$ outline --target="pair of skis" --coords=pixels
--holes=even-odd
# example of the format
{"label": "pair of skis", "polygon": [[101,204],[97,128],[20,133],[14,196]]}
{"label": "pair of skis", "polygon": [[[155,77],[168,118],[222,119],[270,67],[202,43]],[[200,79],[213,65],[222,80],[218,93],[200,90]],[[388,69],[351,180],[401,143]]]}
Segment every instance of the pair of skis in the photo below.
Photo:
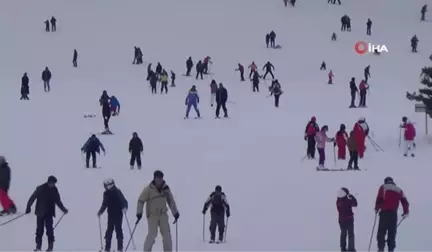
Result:
{"label": "pair of skis", "polygon": [[351,169],[335,168],[321,168],[317,167],[316,170],[319,171],[361,171],[364,169]]}

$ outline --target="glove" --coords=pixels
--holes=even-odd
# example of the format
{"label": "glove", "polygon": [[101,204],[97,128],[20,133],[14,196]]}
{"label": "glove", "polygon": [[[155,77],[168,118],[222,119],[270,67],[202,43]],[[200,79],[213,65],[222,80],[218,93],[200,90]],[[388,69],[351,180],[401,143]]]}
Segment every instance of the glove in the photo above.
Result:
{"label": "glove", "polygon": [[227,218],[231,217],[230,216],[230,211],[227,211],[226,214]]}
{"label": "glove", "polygon": [[204,216],[206,214],[206,210],[203,210],[202,213]]}
{"label": "glove", "polygon": [[334,147],[336,147],[336,142],[333,142]]}
{"label": "glove", "polygon": [[404,215],[403,213],[401,217],[404,218],[408,218],[409,217],[409,213],[404,213]]}
{"label": "glove", "polygon": [[31,208],[27,208],[25,212],[25,214],[27,214],[31,213]]}
{"label": "glove", "polygon": [[68,213],[68,209],[64,209],[63,213],[66,214]]}
{"label": "glove", "polygon": [[174,224],[178,221],[180,214],[177,212],[178,213],[174,214],[174,219],[175,219],[173,223]]}
{"label": "glove", "polygon": [[127,208],[123,208],[122,210],[124,214],[125,213],[127,212]]}
{"label": "glove", "polygon": [[99,217],[103,214],[100,210],[97,214]]}
{"label": "glove", "polygon": [[142,214],[137,214],[136,217],[137,217],[136,224],[138,224],[142,217]]}
{"label": "glove", "polygon": [[347,197],[350,201],[352,199],[352,195],[350,194],[348,194]]}

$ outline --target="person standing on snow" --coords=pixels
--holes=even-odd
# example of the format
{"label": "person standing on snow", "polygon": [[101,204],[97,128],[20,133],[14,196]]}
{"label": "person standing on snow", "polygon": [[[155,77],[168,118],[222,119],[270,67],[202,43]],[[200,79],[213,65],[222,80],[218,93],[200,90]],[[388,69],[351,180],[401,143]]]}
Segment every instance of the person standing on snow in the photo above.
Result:
{"label": "person standing on snow", "polygon": [[401,130],[403,127],[404,131],[404,155],[406,158],[410,151],[411,152],[411,156],[414,157],[415,157],[414,151],[415,147],[415,143],[414,142],[416,135],[416,130],[413,123],[409,121],[407,117],[403,117],[402,120],[403,124],[401,125],[400,126]]}
{"label": "person standing on snow", "polygon": [[101,206],[97,214],[99,218],[107,209],[108,221],[105,236],[105,252],[111,252],[111,244],[113,231],[115,230],[116,234],[117,242],[117,251],[123,251],[123,229],[122,231],[123,214],[126,214],[128,207],[128,203],[120,189],[117,188],[113,179],[109,178],[104,181],[103,183],[105,190],[103,197],[103,201]]}
{"label": "person standing on snow", "polygon": [[161,85],[161,93],[162,95],[164,90],[165,90],[165,94],[169,93],[168,92],[168,74],[164,68],[160,77]]}
{"label": "person standing on snow", "polygon": [[224,242],[225,224],[225,213],[228,219],[230,216],[230,207],[226,198],[225,194],[222,190],[221,186],[217,185],[214,192],[211,193],[209,197],[204,204],[202,212],[204,216],[210,206],[211,208],[210,235],[211,233],[210,243],[215,243],[216,232],[216,227],[218,227],[219,235],[218,240],[216,243],[220,243]]}
{"label": "person standing on snow", "polygon": [[351,102],[350,108],[356,108],[355,104],[356,94],[358,93],[358,89],[355,82],[355,78],[353,77],[352,76],[350,83],[349,82],[350,86]]}
{"label": "person standing on snow", "polygon": [[186,72],[186,76],[190,76],[190,73],[192,69],[194,64],[192,59],[193,58],[189,57],[186,62],[186,66],[187,70]]}
{"label": "person standing on snow", "polygon": [[263,72],[265,69],[265,75],[264,73],[263,79],[265,79],[267,75],[268,74],[269,74],[273,77],[271,78],[274,79],[274,75],[272,71],[273,70],[275,70],[274,66],[268,61],[263,67]]}
{"label": "person standing on snow", "polygon": [[366,122],[364,117],[360,117],[358,121],[355,124],[353,128],[354,136],[356,140],[358,153],[360,159],[364,157],[365,147],[365,140],[369,133],[369,127],[367,123]]}
{"label": "person standing on snow", "polygon": [[221,84],[220,82],[219,87],[216,92],[216,118],[219,118],[220,110],[222,108],[224,112],[224,117],[227,118],[228,116],[227,111],[226,104],[228,97],[228,92],[226,88],[224,87],[222,83]]}
{"label": "person standing on snow", "polygon": [[253,92],[259,92],[259,85],[260,81],[259,79],[263,77],[261,76],[260,76],[258,72],[255,70],[253,74],[252,80]]}
{"label": "person standing on snow", "polygon": [[48,19],[44,21],[45,25],[45,31],[48,32],[50,31],[50,24]]}
{"label": "person standing on snow", "polygon": [[360,92],[360,97],[359,108],[363,108],[367,107],[366,104],[366,98],[367,92],[369,88],[369,85],[364,81],[366,80],[362,80],[359,85]]}
{"label": "person standing on snow", "polygon": [[[347,141],[347,144],[350,156],[347,169],[350,170],[355,169],[353,170],[359,170],[358,163],[358,145],[357,143],[354,135],[354,131],[350,131],[350,136]],[[352,166],[354,163],[354,168]]]}
{"label": "person standing on snow", "polygon": [[346,158],[346,147],[348,138],[348,134],[346,132],[346,126],[343,124],[340,125],[340,130],[336,133],[334,145],[338,147],[338,159],[341,160],[345,160]]}
{"label": "person standing on snow", "polygon": [[212,60],[211,62],[211,58],[212,57],[208,56],[203,60],[203,73],[207,75],[208,73],[209,68],[209,64],[213,64]]}
{"label": "person standing on snow", "polygon": [[278,108],[279,106],[279,99],[281,95],[283,92],[281,88],[281,86],[278,80],[274,80],[272,83],[271,87],[269,89],[271,93],[270,92],[270,96],[274,96],[275,107]]}
{"label": "person standing on snow", "polygon": [[8,192],[10,187],[11,179],[11,170],[4,156],[0,156],[0,203],[3,209],[0,213],[0,216],[11,214],[15,214],[17,211],[17,209],[14,203],[10,198],[8,194]]}
{"label": "person standing on snow", "polygon": [[77,61],[78,53],[76,49],[74,49],[73,58],[73,65],[74,67],[78,67]]}
{"label": "person standing on snow", "polygon": [[275,41],[276,37],[276,33],[273,31],[271,31],[269,35],[270,35],[270,46],[273,48],[277,47],[276,46]]}
{"label": "person standing on snow", "polygon": [[253,62],[247,67],[250,68],[249,80],[250,79],[252,79],[252,77],[255,73],[257,69],[257,67],[255,63],[256,62]]}
{"label": "person standing on snow", "polygon": [[[356,251],[355,246],[354,223],[354,215],[351,207],[357,207],[358,205],[357,199],[352,195],[350,193],[348,189],[343,187],[339,190],[337,199],[336,204],[339,216],[338,220],[341,232],[340,237],[340,245],[341,251],[349,251],[354,252]],[[348,237],[348,249],[347,246],[347,235]]]}
{"label": "person standing on snow", "polygon": [[51,31],[54,32],[56,31],[56,23],[57,21],[55,17],[53,15],[50,21],[51,25]]}
{"label": "person standing on snow", "polygon": [[47,66],[44,71],[42,73],[42,77],[41,77],[43,81],[44,85],[44,90],[45,92],[49,92],[50,90],[50,82],[52,75],[49,69],[48,68]]}
{"label": "person standing on snow", "polygon": [[370,18],[369,17],[366,24],[367,26],[367,35],[371,36],[369,35],[371,35],[371,30],[372,22]]}
{"label": "person standing on snow", "polygon": [[370,72],[370,65],[368,65],[364,70],[364,80],[367,84],[369,78],[371,77]]}
{"label": "person standing on snow", "polygon": [[270,40],[270,35],[268,32],[265,37],[266,45],[267,48],[269,48]]}
{"label": "person standing on snow", "polygon": [[[399,202],[402,204],[403,210],[402,218],[407,218],[409,215],[409,203],[402,189],[396,185],[394,181],[390,176],[384,179],[384,184],[380,186],[376,199],[375,208],[376,215],[379,215],[379,221],[377,235],[377,241],[378,251],[384,251],[386,242],[387,241],[388,251],[393,251],[396,247],[396,237],[398,218],[398,214]],[[387,234],[387,240],[386,239]]]}
{"label": "person standing on snow", "polygon": [[214,105],[215,100],[216,102],[216,94],[218,87],[218,86],[215,80],[212,80],[210,84],[211,98],[210,96],[211,102],[211,106],[213,107]]}
{"label": "person standing on snow", "polygon": [[316,118],[314,115],[308,123],[307,123],[305,131],[304,136],[305,141],[307,141],[307,155],[306,155],[308,159],[313,159],[315,158],[316,142],[315,137],[316,135],[319,131],[319,127],[317,123],[316,122]]}
{"label": "person standing on snow", "polygon": [[174,217],[174,224],[178,221],[180,215],[178,210],[171,190],[165,181],[163,172],[158,170],[154,172],[154,177],[151,183],[143,189],[138,199],[136,216],[137,218],[136,224],[138,224],[143,215],[143,208],[146,203],[146,215],[148,223],[148,229],[147,236],[144,243],[144,251],[151,251],[159,229],[162,237],[163,245],[163,250],[166,252],[172,252],[172,238],[171,236],[169,219],[167,214],[168,210],[167,205],[168,205]]}
{"label": "person standing on snow", "polygon": [[333,84],[333,78],[334,76],[332,70],[330,70],[328,74],[328,84]]}
{"label": "person standing on snow", "polygon": [[24,74],[21,80],[21,88],[20,93],[21,91],[21,96],[20,100],[29,100],[29,96],[28,98],[29,92],[29,79],[26,72]]}
{"label": "person standing on snow", "polygon": [[319,157],[319,164],[317,168],[318,169],[326,169],[324,165],[325,163],[326,156],[325,155],[325,147],[327,142],[333,142],[334,140],[334,138],[329,138],[327,135],[328,130],[328,126],[326,125],[324,125],[315,137],[316,140]]}
{"label": "person standing on snow", "polygon": [[244,76],[244,69],[243,64],[242,66],[239,62],[238,64],[238,68],[236,69],[235,70],[235,71],[239,71],[240,73],[241,81],[245,81]]}
{"label": "person standing on snow", "polygon": [[108,134],[110,133],[109,126],[109,121],[111,117],[110,100],[110,96],[108,95],[106,90],[104,90],[99,100],[100,104],[102,107],[102,115],[104,122],[105,133]]}
{"label": "person standing on snow", "polygon": [[100,141],[96,136],[94,133],[85,143],[81,148],[81,152],[86,153],[86,168],[90,168],[89,167],[90,156],[92,158],[93,166],[91,167],[96,168],[97,168],[97,166],[96,153],[100,154],[100,152],[101,148],[104,153],[105,156],[106,152],[106,151],[103,145]]}
{"label": "person standing on snow", "polygon": [[199,97],[195,85],[193,85],[188,94],[185,101],[185,104],[187,107],[185,119],[188,119],[189,117],[189,113],[192,106],[197,114],[197,118],[200,118],[200,112],[198,108],[199,101]]}
{"label": "person standing on snow", "polygon": [[130,163],[130,168],[132,169],[134,168],[135,160],[137,163],[138,169],[141,169],[142,164],[141,161],[141,154],[143,151],[143,144],[141,140],[136,132],[134,132],[132,138],[129,143],[129,153],[131,154]]}

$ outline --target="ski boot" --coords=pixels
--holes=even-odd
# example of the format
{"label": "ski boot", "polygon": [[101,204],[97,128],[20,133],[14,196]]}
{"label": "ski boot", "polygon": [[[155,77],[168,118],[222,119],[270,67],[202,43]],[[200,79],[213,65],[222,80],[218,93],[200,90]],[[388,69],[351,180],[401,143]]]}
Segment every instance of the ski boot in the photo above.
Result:
{"label": "ski boot", "polygon": [[211,237],[209,243],[213,244],[214,242],[215,244],[215,235],[213,234],[211,234]]}
{"label": "ski boot", "polygon": [[355,169],[353,170],[359,170],[361,169],[357,166],[353,168]]}
{"label": "ski boot", "polygon": [[4,216],[8,214],[8,211],[7,210],[3,210],[1,211],[0,212],[0,216]]}
{"label": "ski boot", "polygon": [[117,243],[117,252],[123,252],[123,240],[118,240]]}
{"label": "ski boot", "polygon": [[138,166],[138,170],[141,170],[141,166]]}
{"label": "ski boot", "polygon": [[17,211],[17,209],[15,205],[11,205],[8,210],[8,214],[15,214]]}
{"label": "ski boot", "polygon": [[132,165],[130,165],[130,169],[133,170],[134,168],[134,166]]}
{"label": "ski boot", "polygon": [[216,242],[214,241],[216,240],[212,239],[208,242],[212,244]]}
{"label": "ski boot", "polygon": [[[353,170],[353,167],[352,166],[348,166],[347,169],[348,170]],[[346,251],[346,250],[345,249],[345,251]]]}
{"label": "ski boot", "polygon": [[48,247],[46,251],[47,252],[52,252],[53,250],[53,242],[49,242]]}

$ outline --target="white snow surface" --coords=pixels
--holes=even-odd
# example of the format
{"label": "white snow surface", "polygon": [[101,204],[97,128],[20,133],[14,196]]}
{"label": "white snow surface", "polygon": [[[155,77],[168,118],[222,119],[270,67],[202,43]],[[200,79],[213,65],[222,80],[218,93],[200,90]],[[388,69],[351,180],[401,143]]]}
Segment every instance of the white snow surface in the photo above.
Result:
{"label": "white snow surface", "polygon": [[[414,112],[414,104],[405,98],[406,91],[415,91],[422,86],[419,81],[420,68],[431,64],[432,40],[430,21],[420,23],[420,9],[428,0],[343,0],[341,6],[330,5],[324,1],[299,0],[295,8],[284,7],[281,1],[248,0],[82,1],[4,1],[0,8],[0,115],[0,154],[6,156],[12,169],[10,195],[22,212],[31,193],[51,175],[56,175],[62,199],[69,212],[56,229],[55,250],[60,251],[90,251],[100,249],[97,215],[102,199],[104,178],[113,177],[129,202],[128,216],[131,223],[135,222],[136,203],[141,190],[151,181],[153,170],[161,169],[174,194],[180,213],[178,228],[179,250],[206,251],[214,250],[229,251],[322,251],[339,249],[339,229],[335,202],[338,189],[343,186],[358,196],[359,207],[355,209],[355,230],[357,251],[367,250],[374,217],[374,204],[377,190],[386,176],[392,176],[410,200],[411,213],[397,231],[397,251],[423,251],[432,249],[430,234],[432,203],[429,193],[431,147],[425,134],[424,115]],[[317,161],[301,161],[305,154],[304,128],[311,116],[316,116],[319,125],[329,125],[329,135],[334,135],[343,122],[349,131],[360,116],[366,117],[375,140],[386,152],[376,152],[369,143],[365,158],[358,165],[369,170],[358,172],[316,172]],[[218,183],[224,188],[232,209],[226,243],[218,246],[202,242],[202,207],[205,200]],[[80,149],[90,135],[101,131],[103,127],[98,100],[103,89],[119,98],[121,105],[121,116],[111,119],[111,129],[116,135],[99,137],[107,149],[107,156],[97,156],[101,169],[85,169]],[[273,98],[267,98],[269,81],[261,82],[261,92],[253,94],[250,82],[241,82],[235,69],[240,62],[246,67],[254,60],[260,69],[267,60],[276,66],[275,74],[285,92],[278,109],[273,106]],[[0,250],[23,251],[33,249],[36,219],[33,213],[0,228]],[[172,70],[177,73],[177,88],[170,88],[168,95],[151,95],[146,78],[146,65],[151,62],[154,66],[160,61],[168,72]],[[349,79],[356,76],[357,85],[362,78],[364,67],[371,64],[370,92],[367,109],[349,109]],[[398,146],[399,125],[404,115],[417,123],[417,158],[404,158]],[[231,120],[214,120],[214,108],[209,106],[210,95],[209,84],[212,78],[225,84],[229,92],[228,110]],[[184,77],[186,59],[191,55],[195,62],[208,55],[213,59],[212,74],[201,80]],[[129,170],[128,144],[133,131],[137,131],[144,143],[143,170]],[[186,93],[195,84],[200,94],[203,120],[184,120]],[[358,56],[352,46],[359,40],[386,45],[390,53],[377,57],[372,55]],[[30,79],[30,101],[19,101],[20,81],[25,71]],[[145,219],[139,223],[135,236],[138,251],[142,249],[148,226]],[[276,42],[282,46],[281,50],[265,49],[264,35],[273,29],[277,34]],[[41,72],[47,65],[52,72],[51,93],[44,93]],[[45,33],[43,21],[53,15],[58,19],[57,33]],[[340,33],[340,17],[348,13],[352,21],[352,33]],[[134,46],[140,46],[144,55],[144,65],[132,65]],[[328,167],[346,168],[346,162],[333,163],[333,146],[326,147]],[[415,33],[419,39],[419,54],[410,53],[410,39]],[[373,20],[372,37],[365,36],[367,17]],[[72,68],[73,49],[79,50],[78,68]],[[329,69],[335,74],[334,85],[326,85]],[[327,71],[318,71],[322,60],[327,61]],[[153,250],[162,250],[160,235]],[[329,40],[333,31],[338,34],[338,42]],[[97,114],[95,119],[85,119],[83,114]],[[129,235],[124,221],[125,246]],[[175,225],[171,227],[175,245]],[[374,234],[372,250],[377,248]]]}

